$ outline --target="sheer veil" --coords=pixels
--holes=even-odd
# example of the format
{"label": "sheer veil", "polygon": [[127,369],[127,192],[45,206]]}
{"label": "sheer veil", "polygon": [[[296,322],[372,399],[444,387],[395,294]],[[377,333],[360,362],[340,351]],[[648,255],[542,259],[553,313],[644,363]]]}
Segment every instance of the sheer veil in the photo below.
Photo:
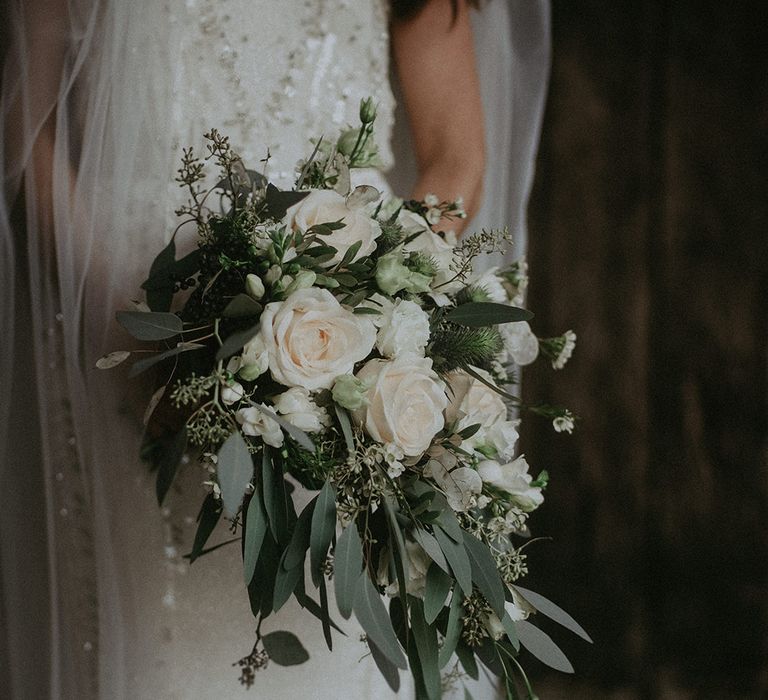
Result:
{"label": "sheer veil", "polygon": [[[177,153],[163,124],[172,107],[174,37],[179,30],[166,2],[107,0],[14,0],[6,4],[7,41],[3,60],[0,143],[3,195],[0,199],[0,329],[4,344],[0,362],[0,685],[11,697],[124,698],[133,619],[141,604],[138,586],[122,553],[131,540],[130,520],[157,517],[153,510],[129,503],[121,495],[135,486],[141,420],[126,393],[126,374],[118,368],[108,373],[93,370],[95,360],[107,351],[125,346],[125,337],[113,326],[114,310],[130,305],[150,261],[172,230]],[[514,257],[524,250],[526,202],[530,188],[549,67],[549,10],[547,0],[490,0],[474,20],[486,119],[488,162],[483,205],[472,226],[510,226],[518,243]],[[406,139],[401,133],[399,141],[397,191],[407,191]]]}

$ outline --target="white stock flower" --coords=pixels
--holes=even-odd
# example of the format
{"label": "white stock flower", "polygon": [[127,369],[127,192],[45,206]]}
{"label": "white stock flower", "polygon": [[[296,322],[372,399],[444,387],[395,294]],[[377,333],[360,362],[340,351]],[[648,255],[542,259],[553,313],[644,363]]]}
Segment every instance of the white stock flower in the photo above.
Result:
{"label": "white stock flower", "polygon": [[444,427],[443,412],[447,404],[444,385],[432,368],[432,359],[409,355],[405,355],[392,360],[373,359],[366,363],[356,376],[370,387],[367,396],[369,404],[353,412],[353,416],[378,443],[392,443],[401,448],[407,457],[419,456],[428,448],[434,435]]}
{"label": "white stock flower", "polygon": [[539,343],[537,338],[526,321],[519,321],[510,323],[500,324],[499,327],[503,339],[505,350],[516,364],[521,366],[530,364],[535,361],[539,353]]}
{"label": "white stock flower", "polygon": [[435,194],[431,193],[427,193],[424,198],[424,203],[429,207],[437,207],[440,203],[439,197]]}
{"label": "white stock flower", "polygon": [[498,267],[493,267],[476,276],[471,283],[476,287],[483,289],[488,295],[490,301],[498,303],[508,303],[508,297],[501,278],[497,275]]}
{"label": "white stock flower", "polygon": [[261,437],[265,444],[275,447],[281,447],[283,443],[284,437],[281,429],[278,423],[261,410],[261,408],[267,408],[265,405],[261,404],[257,406],[252,406],[238,410],[236,414],[237,421],[241,424],[243,433],[250,436],[256,436]]}
{"label": "white stock flower", "polygon": [[224,384],[221,388],[219,396],[220,396],[222,402],[226,405],[231,405],[240,401],[243,397],[245,392],[243,386],[234,380],[231,384]]}
{"label": "white stock flower", "polygon": [[247,381],[252,381],[256,379],[268,369],[269,357],[260,331],[259,333],[244,346],[240,361],[238,373],[241,378]]}
{"label": "white stock flower", "polygon": [[532,478],[528,471],[528,465],[523,455],[511,462],[502,464],[495,460],[483,460],[477,466],[477,470],[483,481],[509,494],[514,502],[518,504],[523,511],[530,512],[537,508],[544,501],[540,486],[532,486]]}
{"label": "white stock flower", "polygon": [[329,417],[325,409],[317,405],[312,399],[307,389],[300,387],[294,387],[274,397],[273,402],[276,411],[284,417],[289,423],[306,432],[321,432],[329,423]]}
{"label": "white stock flower", "polygon": [[283,301],[267,304],[261,316],[261,335],[269,357],[269,368],[275,380],[289,387],[303,387],[309,390],[331,388],[337,376],[350,373],[357,362],[366,358],[373,348],[377,332],[370,319],[355,314],[341,306],[334,296],[326,289],[311,288],[297,291]]}
{"label": "white stock flower", "polygon": [[337,264],[352,245],[360,240],[361,246],[354,259],[368,255],[374,251],[376,246],[375,240],[381,233],[381,226],[370,215],[365,206],[348,206],[346,198],[332,190],[312,190],[309,195],[287,210],[285,221],[289,228],[305,231],[315,225],[343,220],[344,226],[321,238],[324,242],[337,249],[336,256],[324,265],[329,267]]}
{"label": "white stock flower", "polygon": [[377,335],[376,346],[385,357],[392,358],[408,353],[412,353],[422,356],[429,339],[430,330],[429,325],[429,316],[414,301],[399,299],[394,303],[384,308],[381,315],[374,322],[380,327]]}

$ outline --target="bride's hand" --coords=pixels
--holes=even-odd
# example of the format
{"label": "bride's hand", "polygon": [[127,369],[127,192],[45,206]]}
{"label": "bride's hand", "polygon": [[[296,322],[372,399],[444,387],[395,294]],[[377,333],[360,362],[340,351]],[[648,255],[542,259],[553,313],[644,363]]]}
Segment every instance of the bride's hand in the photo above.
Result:
{"label": "bride's hand", "polygon": [[[427,193],[434,193],[442,200],[452,201],[461,195],[469,217],[478,210],[481,199],[485,164],[484,121],[469,12],[466,0],[458,0],[455,18],[450,3],[443,0],[428,0],[423,9],[411,18],[394,22],[392,29],[392,46],[413,140],[418,170],[418,179],[412,194],[417,199],[423,199]],[[444,225],[460,233],[467,220],[455,220]]]}

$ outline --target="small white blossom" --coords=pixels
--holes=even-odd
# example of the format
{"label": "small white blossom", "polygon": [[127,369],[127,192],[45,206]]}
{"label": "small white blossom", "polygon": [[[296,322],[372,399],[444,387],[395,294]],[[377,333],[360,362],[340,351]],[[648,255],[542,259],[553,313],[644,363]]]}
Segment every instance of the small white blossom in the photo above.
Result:
{"label": "small white blossom", "polygon": [[254,338],[245,345],[240,361],[240,366],[238,372],[240,377],[247,381],[253,381],[268,369],[269,358],[265,344],[260,332]]}
{"label": "small white blossom", "polygon": [[439,205],[440,201],[438,196],[432,193],[429,193],[425,195],[423,202],[429,207],[436,207]]}
{"label": "small white blossom", "polygon": [[265,444],[275,447],[282,447],[284,439],[283,433],[278,423],[261,410],[261,408],[268,408],[262,404],[259,406],[253,406],[241,409],[237,411],[236,416],[237,421],[241,424],[243,433],[250,436],[261,437]]}
{"label": "small white blossom", "polygon": [[437,225],[442,217],[442,213],[440,209],[435,207],[427,210],[426,217],[427,222],[431,225]]}
{"label": "small white blossom", "polygon": [[242,385],[236,381],[232,381],[231,383],[223,385],[220,391],[220,398],[224,404],[230,406],[240,401],[244,396],[244,389]]}
{"label": "small white blossom", "polygon": [[568,330],[562,335],[563,346],[557,357],[551,362],[554,369],[558,370],[563,368],[571,357],[575,347],[576,335],[572,330]]}
{"label": "small white blossom", "polygon": [[301,387],[294,387],[274,397],[273,401],[275,409],[281,415],[290,423],[301,430],[308,432],[319,432],[330,423],[330,419],[325,409],[317,405],[311,398],[308,390]]}
{"label": "small white blossom", "polygon": [[568,410],[562,415],[558,416],[553,419],[553,426],[555,431],[559,433],[564,432],[571,434],[574,428],[574,417]]}

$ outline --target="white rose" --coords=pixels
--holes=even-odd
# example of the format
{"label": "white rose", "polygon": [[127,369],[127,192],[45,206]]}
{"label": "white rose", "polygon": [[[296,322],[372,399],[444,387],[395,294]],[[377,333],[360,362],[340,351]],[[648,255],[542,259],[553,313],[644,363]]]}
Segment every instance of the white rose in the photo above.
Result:
{"label": "white rose", "polygon": [[267,408],[263,404],[259,406],[253,406],[241,409],[237,411],[236,416],[237,421],[241,424],[243,433],[250,436],[259,436],[268,445],[275,447],[281,447],[283,443],[284,437],[281,429],[278,423],[261,410],[260,407]]}
{"label": "white rose", "polygon": [[275,408],[289,423],[306,432],[320,432],[328,425],[329,417],[326,411],[315,403],[311,398],[308,390],[301,387],[294,387],[274,397],[273,402]]}
{"label": "white rose", "polygon": [[537,338],[526,321],[519,321],[510,323],[500,324],[499,328],[501,332],[505,349],[513,361],[520,366],[531,364],[537,358],[539,351],[539,344]]}
{"label": "white rose", "polygon": [[379,329],[376,342],[376,346],[385,357],[393,358],[408,353],[412,353],[422,356],[429,339],[430,331],[429,316],[414,301],[399,299],[394,303],[384,308],[381,316],[377,317]]}
{"label": "white rose", "polygon": [[528,465],[523,455],[509,463],[501,464],[494,460],[485,460],[478,463],[477,470],[484,482],[496,487],[510,495],[523,511],[530,512],[536,509],[544,501],[540,486],[531,486],[532,478],[528,471]]}
{"label": "white rose", "polygon": [[261,333],[259,333],[245,345],[240,360],[238,372],[241,378],[247,381],[252,381],[256,379],[268,369],[269,357]]}
{"label": "white rose", "polygon": [[321,237],[323,241],[337,249],[337,254],[325,265],[329,267],[340,262],[347,250],[359,240],[362,244],[354,259],[371,254],[376,248],[375,240],[381,233],[380,225],[370,215],[365,206],[349,206],[343,196],[332,190],[312,190],[309,195],[288,209],[284,221],[291,229],[305,231],[315,225],[343,220],[344,226],[334,231],[329,235]]}
{"label": "white rose", "polygon": [[341,306],[334,296],[326,289],[311,288],[297,291],[283,301],[268,303],[262,313],[260,333],[269,356],[269,368],[275,380],[289,387],[303,387],[309,390],[331,388],[337,376],[351,373],[355,364],[369,356],[375,342],[376,330],[370,319],[355,314]]}
{"label": "white rose", "polygon": [[358,372],[357,377],[369,386],[368,405],[354,411],[353,416],[358,423],[363,425],[372,438],[382,444],[393,443],[403,450],[405,456],[419,456],[428,448],[434,435],[444,427],[443,413],[448,401],[443,383],[433,369],[431,359],[410,355],[405,355],[392,360],[372,359]]}
{"label": "white rose", "polygon": [[490,301],[498,303],[508,303],[508,296],[501,279],[496,273],[499,267],[492,267],[481,274],[474,276],[472,283],[474,286],[482,289],[488,294]]}

